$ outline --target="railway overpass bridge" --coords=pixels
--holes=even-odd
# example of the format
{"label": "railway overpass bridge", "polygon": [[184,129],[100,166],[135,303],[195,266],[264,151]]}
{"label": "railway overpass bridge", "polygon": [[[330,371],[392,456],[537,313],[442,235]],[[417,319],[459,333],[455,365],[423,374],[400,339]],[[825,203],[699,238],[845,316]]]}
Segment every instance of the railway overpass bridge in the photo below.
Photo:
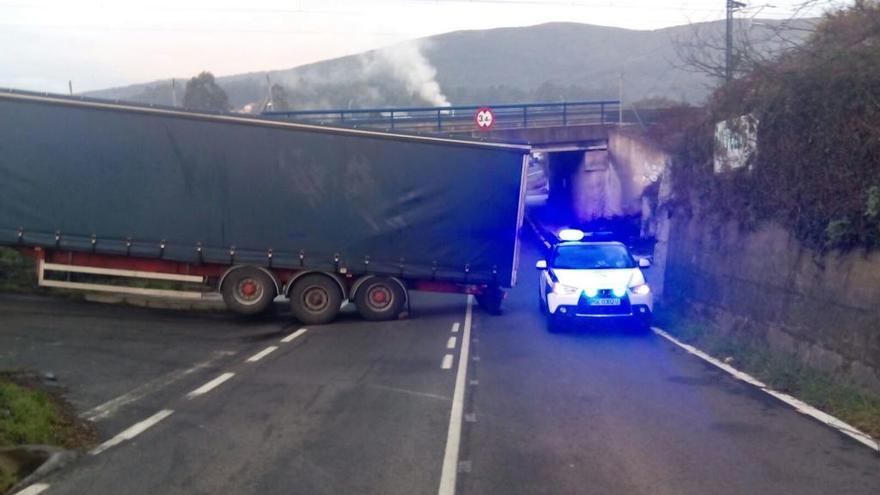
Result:
{"label": "railway overpass bridge", "polygon": [[[466,136],[478,139],[531,145],[536,151],[563,151],[590,150],[607,144],[608,130],[622,124],[624,115],[619,100],[598,100],[552,103],[532,103],[477,106],[412,107],[357,109],[310,110],[281,112],[265,112],[264,115],[293,121],[435,135],[454,136]],[[477,122],[477,115],[486,109],[490,110],[492,117],[491,125],[481,127]]]}
{"label": "railway overpass bridge", "polygon": [[[633,119],[633,112],[623,112],[619,99],[550,103],[535,103],[470,106],[311,110],[280,112],[264,112],[266,116],[300,122],[401,132],[471,138],[489,141],[527,144],[532,147],[534,159],[530,177],[546,176],[551,201],[560,204],[571,203],[573,196],[577,195],[578,184],[589,178],[581,176],[583,171],[603,172],[608,169],[608,149],[610,133]],[[491,125],[479,126],[477,116],[488,109],[491,113]],[[543,174],[536,169],[540,166]]]}

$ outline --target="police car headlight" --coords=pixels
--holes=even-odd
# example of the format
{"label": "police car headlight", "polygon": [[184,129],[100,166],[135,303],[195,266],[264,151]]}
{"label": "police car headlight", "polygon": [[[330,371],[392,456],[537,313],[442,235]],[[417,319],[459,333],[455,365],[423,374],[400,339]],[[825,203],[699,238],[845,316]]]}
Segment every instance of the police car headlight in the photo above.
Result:
{"label": "police car headlight", "polygon": [[584,292],[588,298],[592,298],[597,296],[598,294],[598,289],[594,287],[589,287],[584,290]]}
{"label": "police car headlight", "polygon": [[569,295],[576,294],[581,290],[577,287],[573,287],[556,282],[553,287],[553,293],[559,295]]}
{"label": "police car headlight", "polygon": [[635,294],[640,295],[645,295],[649,293],[650,293],[650,287],[646,284],[640,284],[630,288],[630,291]]}

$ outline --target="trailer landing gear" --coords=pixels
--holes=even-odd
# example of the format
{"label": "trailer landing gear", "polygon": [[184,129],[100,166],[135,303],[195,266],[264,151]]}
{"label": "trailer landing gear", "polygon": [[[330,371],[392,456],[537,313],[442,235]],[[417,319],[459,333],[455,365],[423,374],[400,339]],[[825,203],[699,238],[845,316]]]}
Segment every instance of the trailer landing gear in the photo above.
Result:
{"label": "trailer landing gear", "polygon": [[505,291],[498,287],[488,287],[481,293],[476,295],[476,300],[480,307],[490,314],[495,315],[500,315],[502,312],[502,305],[503,301],[506,297]]}

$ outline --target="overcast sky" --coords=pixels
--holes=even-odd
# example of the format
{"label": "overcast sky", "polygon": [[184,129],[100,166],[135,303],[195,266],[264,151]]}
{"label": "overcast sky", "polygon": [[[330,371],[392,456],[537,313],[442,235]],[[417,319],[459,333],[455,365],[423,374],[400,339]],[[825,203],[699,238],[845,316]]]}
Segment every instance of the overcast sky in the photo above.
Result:
{"label": "overcast sky", "polygon": [[[76,92],[173,77],[188,77],[204,69],[219,75],[285,68],[362,51],[410,39],[455,30],[530,25],[553,21],[567,21],[639,29],[651,29],[724,18],[724,0],[264,0],[0,0],[0,86],[65,93],[70,79]],[[763,2],[747,2],[750,7],[739,15],[786,19],[801,0],[771,0]],[[814,8],[799,15],[817,15],[821,11]],[[818,3],[840,4],[845,2],[830,0]]]}

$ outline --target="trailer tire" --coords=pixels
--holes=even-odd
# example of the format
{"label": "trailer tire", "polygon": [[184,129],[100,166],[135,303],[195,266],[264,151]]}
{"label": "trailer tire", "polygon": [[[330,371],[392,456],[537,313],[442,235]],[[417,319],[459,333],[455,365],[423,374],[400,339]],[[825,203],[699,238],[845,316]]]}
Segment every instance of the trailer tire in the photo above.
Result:
{"label": "trailer tire", "polygon": [[255,267],[243,267],[231,271],[225,278],[221,287],[221,293],[226,306],[235,313],[243,315],[255,315],[265,312],[273,302],[277,294],[275,283],[267,273]]}
{"label": "trailer tire", "polygon": [[381,277],[375,277],[364,282],[355,295],[355,304],[359,313],[365,320],[374,321],[385,321],[397,318],[403,309],[405,302],[406,294],[401,285],[392,279]]}
{"label": "trailer tire", "polygon": [[312,325],[330,323],[338,314],[341,307],[343,296],[336,281],[325,275],[315,273],[303,276],[295,281],[289,292],[291,309],[295,317],[302,323]]}

